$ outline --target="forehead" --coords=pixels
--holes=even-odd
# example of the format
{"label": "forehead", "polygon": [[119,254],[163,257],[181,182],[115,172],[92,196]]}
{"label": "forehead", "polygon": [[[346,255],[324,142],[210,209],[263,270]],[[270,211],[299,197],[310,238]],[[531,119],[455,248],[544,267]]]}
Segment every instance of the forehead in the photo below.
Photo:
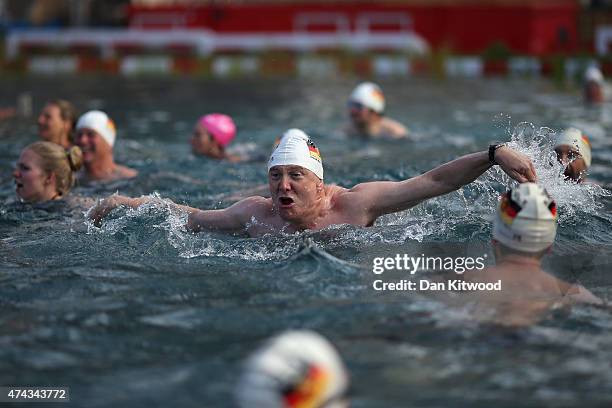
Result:
{"label": "forehead", "polygon": [[311,173],[311,171],[301,166],[297,165],[278,165],[270,168],[269,172],[296,172]]}
{"label": "forehead", "polygon": [[33,162],[38,162],[40,159],[39,155],[31,149],[27,149],[23,150],[20,155],[19,161],[22,162],[30,162],[35,161]]}
{"label": "forehead", "polygon": [[84,127],[77,130],[77,134],[81,134],[92,135],[98,136],[98,132],[93,129],[85,127]]}
{"label": "forehead", "polygon": [[43,111],[43,112],[48,114],[51,115],[58,115],[58,117],[60,113],[60,109],[57,105],[53,104],[48,104],[44,106]]}

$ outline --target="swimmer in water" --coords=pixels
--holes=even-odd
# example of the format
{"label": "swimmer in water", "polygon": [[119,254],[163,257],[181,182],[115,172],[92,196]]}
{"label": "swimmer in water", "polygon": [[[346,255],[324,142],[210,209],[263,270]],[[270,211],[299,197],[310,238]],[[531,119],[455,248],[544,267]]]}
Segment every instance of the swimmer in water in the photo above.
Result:
{"label": "swimmer in water", "polygon": [[[268,182],[271,198],[256,196],[246,198],[225,209],[215,210],[201,210],[186,206],[177,206],[189,212],[187,228],[193,231],[208,230],[219,230],[229,232],[246,232],[252,236],[260,236],[267,233],[280,232],[291,233],[307,230],[319,230],[332,225],[347,224],[358,226],[371,226],[378,217],[408,209],[427,199],[454,191],[473,181],[497,163],[509,175],[520,182],[535,181],[535,170],[529,158],[503,144],[490,145],[489,150],[463,156],[423,174],[400,182],[378,181],[359,184],[350,189],[324,183],[322,158],[318,148],[304,132],[298,129],[290,129],[284,135],[268,160]],[[147,197],[135,198],[112,195],[92,209],[89,216],[98,224],[113,208],[123,205],[134,208],[152,199]]]}
{"label": "swimmer in water", "polygon": [[191,139],[192,150],[194,154],[206,156],[210,158],[221,160],[227,160],[233,162],[239,162],[244,160],[241,157],[233,155],[227,153],[226,148],[235,137],[236,133],[236,127],[231,117],[223,114],[214,113],[203,116],[198,120]]}
{"label": "swimmer in water", "polygon": [[409,133],[405,126],[398,122],[390,118],[384,116],[385,102],[384,96],[380,87],[373,83],[369,82],[365,82],[358,85],[353,91],[348,101],[348,107],[350,122],[346,127],[344,133],[348,136],[355,137],[394,139],[400,139],[409,138]]}
{"label": "swimmer in water", "polygon": [[113,157],[113,147],[116,137],[116,129],[113,121],[102,111],[93,110],[86,113],[79,118],[76,127],[76,131],[75,144],[82,148],[86,180],[105,181],[110,181],[121,179],[134,178],[138,173],[136,170],[116,164]]}
{"label": "swimmer in water", "polygon": [[572,180],[578,183],[582,183],[586,181],[586,173],[591,164],[591,145],[588,137],[578,129],[574,128],[568,128],[561,133],[556,137],[554,150],[557,156],[558,161],[565,166],[564,176],[568,179]]}
{"label": "swimmer in water", "polygon": [[57,144],[49,142],[36,142],[26,147],[22,151],[13,174],[16,187],[16,193],[23,202],[38,203],[65,198],[74,184],[75,174],[82,166],[82,153],[79,147],[74,146],[67,150]]}
{"label": "swimmer in water", "polygon": [[55,143],[65,148],[69,148],[73,144],[72,136],[77,117],[77,113],[75,108],[69,101],[58,99],[47,103],[39,114],[37,121],[39,137],[44,140]]}
{"label": "swimmer in water", "polygon": [[599,105],[605,102],[604,76],[601,71],[596,66],[591,66],[585,71],[584,80],[584,100],[587,105]]}
{"label": "swimmer in water", "polygon": [[474,311],[476,318],[510,326],[522,326],[534,323],[554,308],[568,304],[579,303],[603,304],[601,300],[581,285],[567,283],[544,271],[541,266],[542,258],[550,251],[555,239],[557,226],[557,205],[543,188],[534,183],[524,183],[502,195],[493,223],[492,242],[497,265],[479,271],[473,270],[464,273],[463,278],[467,282],[501,283],[501,291],[482,291],[466,292],[465,297],[477,300]]}
{"label": "swimmer in water", "polygon": [[340,357],[334,348],[325,338],[314,332],[302,330],[291,330],[271,339],[252,355],[245,365],[244,371],[235,389],[236,402],[240,408],[348,408],[347,394],[349,383],[348,374]]}

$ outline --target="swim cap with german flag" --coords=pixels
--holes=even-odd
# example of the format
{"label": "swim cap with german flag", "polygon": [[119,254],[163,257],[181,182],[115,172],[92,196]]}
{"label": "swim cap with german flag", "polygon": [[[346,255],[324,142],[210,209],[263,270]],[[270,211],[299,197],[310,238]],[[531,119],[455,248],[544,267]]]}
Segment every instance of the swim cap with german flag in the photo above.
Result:
{"label": "swim cap with german flag", "polygon": [[505,193],[501,197],[493,227],[493,238],[508,247],[519,251],[532,253],[541,251],[549,247],[554,241],[556,235],[557,221],[557,205],[543,188],[534,183],[524,183]]}
{"label": "swim cap with german flag", "polygon": [[584,160],[584,161],[588,169],[591,165],[592,160],[591,145],[589,138],[580,130],[571,126],[558,135],[555,141],[555,148],[562,145],[566,145],[571,147],[578,151]]}
{"label": "swim cap with german flag", "polygon": [[270,157],[268,164],[268,172],[273,166],[286,165],[297,165],[305,168],[313,172],[319,179],[323,179],[323,170],[321,154],[319,150],[309,136],[300,129],[290,129],[284,133],[280,141],[276,146]]}
{"label": "swim cap with german flag", "polygon": [[338,408],[347,406],[345,395],[348,388],[348,375],[339,355],[333,346],[323,337],[315,332],[303,330],[292,330],[284,333],[268,341],[246,362],[244,372],[236,387],[235,394],[239,407],[253,408]]}
{"label": "swim cap with german flag", "polygon": [[380,114],[384,113],[385,105],[385,99],[381,88],[377,85],[371,82],[363,82],[356,87],[352,92],[349,101],[356,102]]}

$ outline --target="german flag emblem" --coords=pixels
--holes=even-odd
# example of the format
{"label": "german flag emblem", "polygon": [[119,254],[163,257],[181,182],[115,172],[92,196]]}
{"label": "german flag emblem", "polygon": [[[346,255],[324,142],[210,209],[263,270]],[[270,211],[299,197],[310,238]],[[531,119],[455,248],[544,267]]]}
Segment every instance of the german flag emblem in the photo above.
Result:
{"label": "german flag emblem", "polygon": [[516,217],[518,213],[521,209],[520,205],[513,200],[511,198],[509,193],[505,193],[502,197],[500,205],[500,216],[503,222],[507,225],[511,225]]}
{"label": "german flag emblem", "polygon": [[316,160],[321,163],[322,163],[321,155],[320,154],[319,150],[313,142],[309,139],[307,142],[308,149],[309,151],[310,157]]}

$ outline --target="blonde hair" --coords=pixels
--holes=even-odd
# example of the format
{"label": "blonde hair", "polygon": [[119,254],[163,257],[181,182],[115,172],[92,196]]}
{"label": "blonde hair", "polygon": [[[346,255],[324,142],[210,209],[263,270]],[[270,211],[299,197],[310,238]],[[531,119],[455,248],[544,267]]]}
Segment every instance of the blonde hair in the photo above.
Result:
{"label": "blonde hair", "polygon": [[51,142],[44,141],[40,141],[29,145],[24,150],[30,149],[39,156],[42,169],[48,173],[54,173],[56,178],[56,188],[58,193],[63,196],[68,193],[74,184],[75,180],[74,172],[78,171],[82,166],[82,150],[77,146],[73,146],[66,150],[61,146]]}

